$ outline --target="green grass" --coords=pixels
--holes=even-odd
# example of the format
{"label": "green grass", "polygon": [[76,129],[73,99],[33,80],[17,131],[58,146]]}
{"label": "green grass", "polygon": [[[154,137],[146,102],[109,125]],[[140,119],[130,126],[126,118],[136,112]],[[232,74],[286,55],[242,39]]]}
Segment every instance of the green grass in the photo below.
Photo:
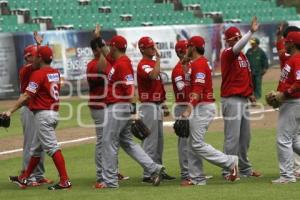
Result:
{"label": "green grass", "polygon": [[[21,157],[0,161],[0,199],[8,199],[12,200],[17,199],[27,200],[42,199],[53,199],[57,200],[64,199],[86,199],[90,200],[97,199],[123,199],[121,200],[158,199],[170,200],[179,199],[218,199],[227,200],[237,199],[241,200],[254,199],[286,199],[290,200],[299,198],[300,193],[299,188],[299,183],[284,185],[271,185],[270,181],[279,175],[276,155],[275,138],[275,129],[268,130],[253,130],[250,152],[249,156],[255,169],[260,171],[265,175],[261,178],[243,178],[239,181],[234,183],[230,183],[223,180],[220,175],[221,169],[205,162],[205,172],[214,176],[206,186],[198,186],[186,188],[179,187],[179,168],[177,154],[177,137],[173,134],[165,134],[164,163],[169,174],[178,176],[176,181],[164,182],[158,187],[153,187],[150,185],[141,183],[142,168],[122,151],[120,151],[120,161],[119,166],[122,173],[130,176],[130,180],[121,182],[119,189],[94,190],[92,187],[95,177],[94,157],[94,145],[92,144],[78,146],[70,148],[65,148],[63,151],[70,177],[74,187],[69,191],[47,191],[46,186],[39,188],[28,188],[25,190],[18,189],[15,185],[8,182],[6,178],[10,175],[17,175],[21,161]],[[206,137],[207,141],[219,149],[222,149],[223,139],[223,134],[220,132],[209,132]],[[46,164],[46,176],[52,179],[58,180],[55,167],[51,160],[47,157]]]}

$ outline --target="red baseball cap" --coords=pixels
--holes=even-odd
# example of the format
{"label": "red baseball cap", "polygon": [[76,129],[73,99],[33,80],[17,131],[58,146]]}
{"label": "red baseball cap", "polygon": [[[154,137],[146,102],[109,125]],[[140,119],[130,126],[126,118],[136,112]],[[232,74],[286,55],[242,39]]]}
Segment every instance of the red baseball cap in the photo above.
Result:
{"label": "red baseball cap", "polygon": [[23,55],[24,53],[24,58],[26,58],[28,56],[36,56],[37,52],[37,46],[35,45],[29,45],[25,47],[24,51]]}
{"label": "red baseball cap", "polygon": [[152,38],[148,37],[142,37],[138,42],[138,47],[141,48],[149,48],[154,46],[154,40],[153,42]]}
{"label": "red baseball cap", "polygon": [[188,44],[187,40],[180,40],[176,43],[175,47],[175,51],[178,52],[184,52],[185,53],[187,49],[187,44]]}
{"label": "red baseball cap", "polygon": [[300,32],[299,32],[291,31],[293,32],[289,32],[285,40],[287,42],[289,42],[300,45]]}
{"label": "red baseball cap", "polygon": [[51,61],[53,58],[53,53],[50,47],[46,46],[42,46],[40,47],[39,47],[37,52],[37,56],[40,57],[45,61]]}
{"label": "red baseball cap", "polygon": [[240,31],[237,27],[231,26],[233,27],[230,27],[226,30],[224,34],[225,36],[225,38],[223,39],[228,40],[238,37],[241,37],[242,36]]}
{"label": "red baseball cap", "polygon": [[126,39],[122,36],[121,35],[117,35],[115,36],[111,39],[109,43],[111,45],[109,46],[114,46],[119,49],[126,49],[127,47],[127,43]]}
{"label": "red baseball cap", "polygon": [[188,41],[187,47],[188,46],[203,47],[204,49],[205,45],[205,40],[200,36],[195,36],[191,37]]}

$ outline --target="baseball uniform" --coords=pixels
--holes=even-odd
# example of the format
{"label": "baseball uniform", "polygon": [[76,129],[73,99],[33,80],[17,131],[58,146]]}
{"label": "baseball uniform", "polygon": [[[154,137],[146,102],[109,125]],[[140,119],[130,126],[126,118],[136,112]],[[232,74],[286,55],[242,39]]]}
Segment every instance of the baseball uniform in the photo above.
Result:
{"label": "baseball uniform", "polygon": [[[23,160],[22,171],[24,171],[27,167],[31,156],[30,155],[30,150],[33,138],[36,133],[36,129],[33,125],[32,121],[34,121],[34,116],[32,112],[30,110],[27,105],[24,105],[21,109],[20,113],[23,131],[24,138],[23,145]],[[30,76],[34,70],[32,66],[32,64],[27,64],[23,66],[22,66],[19,72],[20,90],[22,94],[25,92],[26,88],[28,85]],[[30,184],[34,185],[34,184],[38,183],[38,181],[44,178],[45,169],[44,166],[44,151],[41,155],[41,159],[40,162],[37,167],[31,175],[28,180]]]}
{"label": "baseball uniform", "polygon": [[[246,56],[241,52],[235,54],[232,46],[224,50],[221,55],[221,68],[222,76],[221,93],[222,111],[224,119],[224,154],[239,155],[239,164],[240,174],[244,176],[252,176],[253,173],[252,168],[247,155],[250,143],[250,126],[248,104],[248,97],[253,94],[253,90],[250,65]],[[224,169],[223,174],[226,178],[229,172]],[[231,29],[233,32],[237,33],[235,29]]]}
{"label": "baseball uniform", "polygon": [[[214,102],[212,83],[211,70],[208,64],[208,60],[203,56],[200,56],[190,62],[191,74],[191,93],[199,94],[199,99],[200,100],[196,101],[190,98],[190,102],[193,106],[193,111],[189,119],[190,123],[190,136],[188,140],[189,145],[195,153],[199,158],[203,158],[209,162],[220,167],[225,168],[229,170],[235,165],[237,159],[235,156],[227,155],[208,144],[204,140],[205,135],[210,124],[213,120],[216,112],[216,106]],[[206,184],[206,180],[204,175],[200,175],[193,174],[189,167],[189,173],[191,180],[194,185],[202,185]],[[203,38],[197,36],[193,36],[189,41],[188,46],[195,46],[204,47],[204,42]]]}
{"label": "baseball uniform", "polygon": [[[146,153],[152,158],[155,163],[161,164],[163,163],[162,159],[164,139],[163,134],[163,111],[161,105],[165,100],[165,92],[163,84],[160,76],[155,80],[150,79],[149,74],[153,69],[155,65],[155,61],[147,58],[143,58],[139,63],[137,69],[137,78],[139,99],[141,103],[139,107],[139,111],[141,114],[141,118],[151,132],[151,134],[142,142],[142,146]],[[144,171],[144,178],[150,177],[151,173],[147,171]]]}
{"label": "baseball uniform", "polygon": [[[101,157],[102,151],[101,153],[102,143],[102,135],[104,124],[104,108],[106,107],[105,102],[105,98],[107,91],[107,79],[105,73],[100,74],[97,65],[99,57],[96,57],[88,63],[86,72],[87,76],[87,79],[89,87],[89,106],[91,114],[95,124],[96,134],[95,158],[96,168],[96,182],[101,184],[102,180],[102,170]],[[107,69],[110,69],[110,64],[108,63]]]}
{"label": "baseball uniform", "polygon": [[[119,187],[117,174],[118,172],[118,152],[120,145],[124,151],[140,164],[143,168],[151,173],[151,175],[159,173],[164,169],[162,165],[156,164],[143,150],[140,145],[134,143],[132,133],[131,135],[130,129],[131,105],[130,101],[134,92],[134,78],[132,65],[130,60],[125,54],[116,59],[108,74],[108,93],[106,99],[107,107],[105,111],[107,118],[107,123],[103,131],[102,161],[102,176],[105,187],[114,188]],[[111,41],[111,46],[113,45],[118,48],[126,49],[127,41],[121,36],[115,36]]]}
{"label": "baseball uniform", "polygon": [[[289,58],[281,72],[281,76],[277,90],[283,93],[288,94],[288,97],[280,107],[279,110],[279,116],[277,130],[277,149],[279,162],[280,174],[280,179],[285,180],[289,182],[295,182],[296,180],[293,167],[294,163],[293,151],[299,155],[300,153],[300,139],[298,134],[300,121],[300,68],[300,54],[296,53]],[[298,38],[298,42],[300,45],[300,32]]]}

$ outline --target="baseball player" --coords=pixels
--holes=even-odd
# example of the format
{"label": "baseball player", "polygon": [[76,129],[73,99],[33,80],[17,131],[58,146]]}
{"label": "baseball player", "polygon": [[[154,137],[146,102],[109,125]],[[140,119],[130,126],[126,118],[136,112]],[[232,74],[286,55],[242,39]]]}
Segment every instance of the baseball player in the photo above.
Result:
{"label": "baseball player", "polygon": [[[151,132],[151,134],[142,142],[142,146],[145,151],[156,163],[161,164],[163,163],[162,159],[164,139],[163,134],[163,103],[166,99],[165,95],[166,93],[160,75],[160,56],[154,44],[153,40],[149,37],[141,37],[138,42],[138,46],[143,57],[140,61],[137,67],[137,78],[139,99],[141,103],[139,107],[139,112],[141,113],[141,117],[142,121],[146,124]],[[144,170],[143,178],[142,182],[151,182],[151,174],[148,170]],[[176,178],[171,176],[165,173],[162,174],[162,179],[167,180],[172,180]],[[153,59],[154,55],[156,58],[155,62]]]}
{"label": "baseball player", "polygon": [[[190,135],[188,139],[188,143],[192,151],[196,154],[198,158],[203,158],[212,163],[220,167],[228,169],[230,173],[227,180],[235,181],[238,176],[238,157],[234,155],[227,155],[217,150],[210,145],[204,142],[204,137],[209,125],[213,120],[216,110],[216,106],[214,102],[212,83],[211,70],[209,66],[208,61],[204,56],[204,52],[205,42],[203,38],[199,36],[194,36],[189,39],[187,55],[191,60],[189,67],[191,71],[190,81],[191,89],[189,96],[189,101],[190,105],[185,109],[181,115],[184,118],[189,118],[190,126]],[[194,174],[194,171],[190,167],[191,162],[189,165],[189,175],[191,179],[183,181],[181,185],[183,186],[198,185],[206,185],[206,180],[204,175],[198,174]]]}
{"label": "baseball player", "polygon": [[[131,104],[134,94],[134,83],[133,70],[130,59],[126,55],[127,42],[125,38],[119,35],[112,37],[110,44],[110,54],[114,62],[108,74],[108,84],[106,100],[107,107],[105,111],[106,112],[107,122],[103,129],[102,163],[102,177],[103,181],[99,185],[98,189],[109,188],[115,188],[119,187],[117,174],[118,172],[118,150],[120,145],[124,150],[124,151],[137,161],[143,168],[151,173],[151,179],[154,186],[160,185],[161,175],[164,169],[163,166],[155,163],[143,150],[140,145],[134,143],[132,135],[130,131]],[[107,65],[104,57],[101,53],[98,66],[101,71],[105,71]]]}
{"label": "baseball player", "polygon": [[[289,53],[288,55],[285,48],[285,38],[287,37],[288,33],[295,31],[298,32],[300,31],[300,28],[299,28],[295,26],[289,26],[284,29],[283,26],[285,24],[280,24],[279,28],[278,26],[277,37],[276,46],[280,62],[280,66],[282,70],[283,69],[285,65],[285,63],[290,57]],[[294,152],[295,161],[294,166],[294,170],[295,176],[298,180],[300,177],[300,157],[295,153]],[[300,130],[299,129],[298,134],[300,134]]]}
{"label": "baseball player", "polygon": [[[89,88],[89,106],[91,114],[95,124],[96,132],[95,160],[96,166],[96,183],[94,187],[98,188],[100,183],[102,182],[102,167],[101,160],[102,136],[104,124],[105,122],[104,117],[106,104],[105,103],[105,98],[107,91],[107,72],[99,73],[98,65],[98,61],[101,53],[98,48],[97,37],[91,40],[90,45],[94,55],[94,59],[90,61],[87,65],[87,69],[86,71]],[[119,173],[118,174],[118,180],[126,180],[130,178]],[[107,62],[106,72],[110,70],[111,66],[109,62]]]}
{"label": "baseball player", "polygon": [[[21,123],[22,123],[24,139],[23,144],[23,159],[22,172],[26,169],[29,163],[30,157],[30,150],[33,138],[36,133],[36,130],[32,123],[34,117],[33,113],[29,109],[27,104],[24,104],[21,109],[20,116],[21,114]],[[32,45],[28,45],[24,50],[24,57],[25,63],[20,69],[19,73],[20,87],[20,91],[22,95],[24,93],[29,82],[29,78],[32,73],[35,69],[35,67],[33,64],[34,58],[36,55],[38,46]],[[28,179],[28,186],[38,186],[42,184],[50,184],[54,182],[44,177],[45,170],[44,165],[44,152],[42,152],[40,162],[34,171]],[[38,45],[42,42],[37,40],[39,39],[35,33],[35,37]]]}
{"label": "baseball player", "polygon": [[[252,170],[252,167],[248,159],[247,154],[250,143],[250,128],[248,104],[248,99],[253,103],[257,102],[253,94],[253,89],[251,77],[251,71],[249,63],[246,57],[242,52],[242,50],[248,42],[252,36],[252,34],[258,30],[259,25],[256,17],[254,17],[251,24],[251,29],[242,37],[240,30],[235,27],[228,28],[225,32],[225,41],[229,47],[224,50],[221,55],[221,70],[222,74],[221,95],[222,109],[224,120],[224,153],[232,155],[239,155],[239,165],[240,175],[244,177],[260,177],[261,173]],[[228,170],[224,169],[223,174],[224,178],[228,180]]]}
{"label": "baseball player", "polygon": [[53,56],[52,50],[47,46],[43,46],[38,49],[36,57],[33,64],[39,68],[39,69],[33,72],[30,77],[28,85],[24,93],[19,98],[15,105],[11,109],[4,113],[7,116],[9,116],[21,107],[26,101],[30,99],[28,106],[30,110],[34,113],[34,121],[37,132],[32,142],[31,151],[31,159],[25,171],[19,176],[9,176],[10,181],[16,184],[21,188],[26,188],[27,184],[27,180],[40,162],[42,152],[45,151],[50,156],[51,156],[59,173],[60,179],[59,183],[49,187],[48,190],[54,190],[67,189],[71,188],[71,184],[69,180],[65,166],[65,162],[56,138],[55,129],[57,125],[58,121],[59,97],[60,87],[60,75],[58,70],[54,69],[50,66]]}
{"label": "baseball player", "polygon": [[281,72],[281,76],[277,90],[276,98],[283,102],[279,108],[279,115],[277,131],[277,148],[279,163],[280,173],[280,177],[277,179],[272,181],[272,183],[277,184],[293,183],[297,181],[294,172],[294,160],[293,151],[299,155],[300,155],[300,135],[296,133],[298,132],[300,127],[300,58],[300,31],[296,32],[290,32],[287,36],[285,42],[286,53],[290,54],[290,58],[285,62],[285,65]]}

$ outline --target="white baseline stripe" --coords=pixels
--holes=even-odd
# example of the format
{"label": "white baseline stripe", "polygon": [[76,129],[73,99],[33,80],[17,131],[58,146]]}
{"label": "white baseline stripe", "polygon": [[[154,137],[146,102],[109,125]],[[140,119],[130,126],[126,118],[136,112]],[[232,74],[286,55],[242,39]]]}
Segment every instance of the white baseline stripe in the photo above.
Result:
{"label": "white baseline stripe", "polygon": [[[95,136],[91,136],[93,137],[86,137],[73,140],[70,140],[59,142],[59,144],[64,144],[79,143],[81,142],[95,139]],[[17,149],[11,150],[0,152],[0,156],[2,155],[6,155],[16,153],[23,151],[23,149],[21,148]],[[270,110],[256,111],[251,112],[252,116],[254,114],[266,113],[270,112],[274,112],[276,110],[272,109],[268,109]],[[166,127],[172,127],[174,122],[175,121],[167,121],[162,124]],[[219,117],[215,117],[215,120],[224,118],[221,116],[217,116]]]}

